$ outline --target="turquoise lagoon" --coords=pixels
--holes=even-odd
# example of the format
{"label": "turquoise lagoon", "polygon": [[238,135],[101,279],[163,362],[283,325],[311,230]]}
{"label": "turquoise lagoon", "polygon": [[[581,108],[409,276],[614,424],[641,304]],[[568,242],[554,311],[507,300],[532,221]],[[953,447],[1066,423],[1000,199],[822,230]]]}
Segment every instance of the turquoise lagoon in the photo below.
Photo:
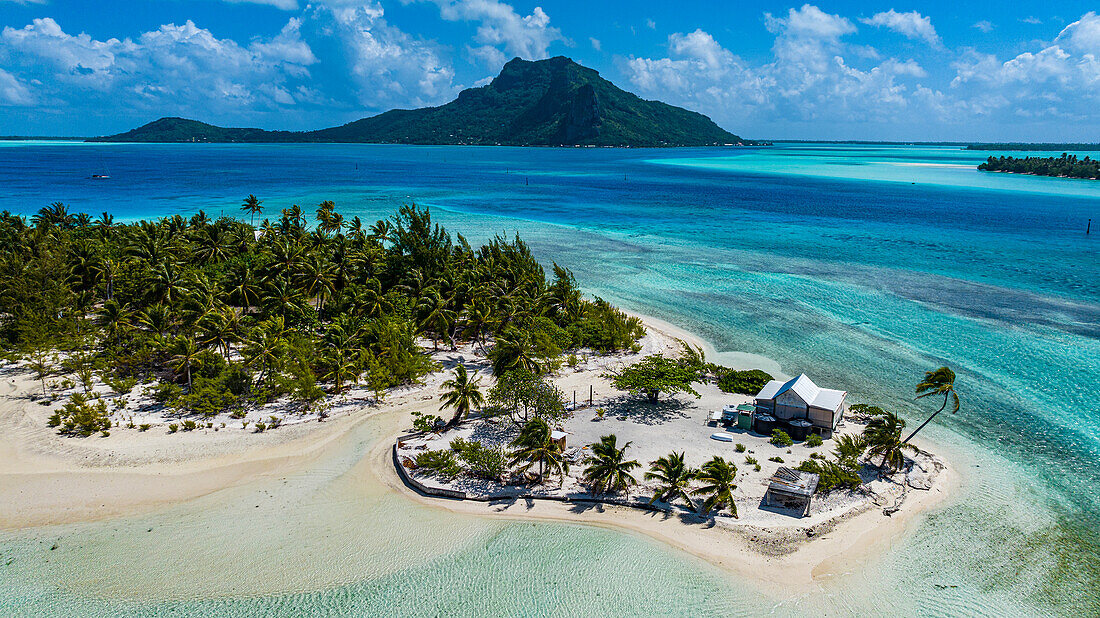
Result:
{"label": "turquoise lagoon", "polygon": [[[133,519],[0,535],[0,614],[175,615],[657,614],[820,613],[967,615],[1100,613],[1100,395],[1100,228],[1085,236],[1087,220],[1100,224],[1100,183],[980,173],[974,167],[989,154],[951,147],[790,144],[763,149],[533,149],[335,145],[158,145],[11,143],[0,145],[0,208],[27,215],[57,199],[93,215],[107,210],[122,221],[198,212],[236,217],[241,198],[252,192],[264,199],[268,214],[297,203],[309,212],[321,199],[333,199],[342,213],[373,221],[409,201],[428,206],[445,226],[473,240],[519,232],[543,259],[571,266],[585,290],[698,333],[711,343],[717,360],[772,359],[787,375],[805,371],[821,383],[849,389],[854,400],[886,404],[916,423],[933,407],[910,396],[920,373],[946,363],[956,369],[964,409],[925,430],[949,454],[964,478],[956,500],[928,516],[869,564],[793,599],[771,599],[694,558],[632,534],[582,526],[485,521],[427,509],[381,491],[364,513],[361,502],[332,493],[385,431],[367,422],[318,475],[288,479],[277,487],[253,487]],[[216,541],[236,528],[249,545],[226,553]],[[252,506],[260,494],[295,496],[281,508]],[[286,518],[302,518],[296,537],[285,536]],[[327,545],[326,538],[355,539],[353,544]],[[157,530],[151,551],[144,531]],[[176,555],[205,568],[177,564]]]}

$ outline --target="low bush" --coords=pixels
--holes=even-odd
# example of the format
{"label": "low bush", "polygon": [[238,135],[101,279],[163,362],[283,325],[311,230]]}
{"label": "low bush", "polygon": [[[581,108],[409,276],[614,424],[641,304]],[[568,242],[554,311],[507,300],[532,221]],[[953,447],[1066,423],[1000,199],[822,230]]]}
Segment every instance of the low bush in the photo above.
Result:
{"label": "low bush", "polygon": [[769,458],[769,462],[770,461],[778,463],[784,463],[784,461],[780,456],[776,456]]}
{"label": "low bush", "polygon": [[465,465],[466,472],[472,476],[488,480],[501,481],[509,469],[507,455],[501,447],[487,447],[476,441],[470,442],[457,438],[451,442],[451,449],[457,454],[457,458]]}
{"label": "low bush", "polygon": [[414,460],[418,468],[437,475],[444,478],[453,478],[462,472],[462,468],[457,461],[453,452],[449,450],[436,450],[434,451],[424,451],[417,454]]}
{"label": "low bush", "polygon": [[260,433],[264,432],[267,428],[267,424],[261,421],[255,422],[254,430],[256,433]]}
{"label": "low bush", "polygon": [[738,443],[735,446],[735,452],[740,453],[742,453],[746,451],[746,447],[744,444]]}
{"label": "low bush", "polygon": [[771,435],[770,442],[774,445],[785,448],[793,445],[793,440],[787,433],[780,429],[775,429]]}
{"label": "low bush", "polygon": [[722,391],[726,392],[750,395],[755,395],[770,381],[775,378],[769,374],[758,369],[743,371],[729,369],[718,374],[717,385]]}
{"label": "low bush", "polygon": [[140,424],[138,427],[139,431],[143,432],[148,430],[152,427],[151,426],[150,424]]}
{"label": "low bush", "polygon": [[182,422],[183,430],[186,431],[192,431],[196,429],[197,425],[196,421],[192,420],[186,420]]}
{"label": "low bush", "polygon": [[807,438],[805,442],[806,446],[813,448],[823,446],[823,439],[819,434],[811,433]]}
{"label": "low bush", "polygon": [[97,397],[90,397],[83,393],[74,393],[66,404],[59,410],[49,417],[47,424],[51,427],[60,427],[59,432],[66,434],[75,434],[87,437],[98,431],[106,431],[113,425],[108,415],[106,402]]}
{"label": "low bush", "polygon": [[824,494],[839,488],[856,489],[862,484],[862,479],[852,470],[835,462],[813,459],[802,462],[796,469],[806,472],[819,474],[819,481],[815,493]]}
{"label": "low bush", "polygon": [[178,431],[179,429],[179,425],[174,423],[168,425],[169,434],[170,433],[174,433]]}
{"label": "low bush", "polygon": [[751,456],[746,456],[745,459],[745,463],[750,465],[754,465],[758,463],[758,461],[755,457]]}

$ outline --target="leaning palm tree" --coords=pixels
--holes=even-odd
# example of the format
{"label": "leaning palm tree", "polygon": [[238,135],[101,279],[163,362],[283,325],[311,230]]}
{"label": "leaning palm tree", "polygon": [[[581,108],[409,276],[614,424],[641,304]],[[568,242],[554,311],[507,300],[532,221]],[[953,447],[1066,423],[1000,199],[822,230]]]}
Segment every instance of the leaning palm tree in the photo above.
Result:
{"label": "leaning palm tree", "polygon": [[934,395],[943,395],[944,399],[942,406],[902,441],[907,443],[934,418],[947,407],[948,403],[952,403],[952,415],[960,410],[960,400],[954,389],[955,373],[949,368],[944,366],[932,371],[926,372],[925,377],[916,387],[917,399]]}
{"label": "leaning palm tree", "polygon": [[453,427],[463,418],[468,415],[471,409],[481,406],[484,402],[484,397],[480,390],[480,379],[471,377],[463,364],[458,364],[454,369],[454,373],[452,378],[443,383],[444,392],[440,397],[442,403],[440,410],[453,407],[455,411],[451,419],[447,424],[447,428]]}
{"label": "leaning palm tree", "polygon": [[893,412],[887,412],[871,419],[864,430],[863,436],[868,446],[867,451],[871,457],[882,456],[880,467],[887,470],[896,471],[904,465],[904,451],[917,451],[916,447],[901,440],[901,433],[906,423]]}
{"label": "leaning palm tree", "polygon": [[262,201],[258,199],[255,195],[249,194],[242,204],[241,210],[251,214],[250,225],[254,225],[255,214],[262,214],[263,210],[261,205]]}
{"label": "leaning palm tree", "polygon": [[690,506],[694,507],[694,503],[690,495],[689,485],[696,477],[699,471],[686,465],[683,452],[679,453],[672,452],[668,455],[659,458],[651,463],[650,470],[643,476],[647,480],[655,480],[660,483],[660,487],[651,500],[650,505],[659,500],[665,502],[681,498]]}
{"label": "leaning palm tree", "polygon": [[526,423],[515,440],[511,444],[515,449],[512,453],[510,465],[523,464],[517,471],[525,472],[535,465],[539,465],[539,480],[544,479],[547,471],[557,472],[561,481],[559,485],[564,482],[564,475],[568,473],[569,467],[568,461],[564,457],[560,445],[552,439],[550,427],[543,419],[536,417]]}
{"label": "leaning palm tree", "polygon": [[622,491],[638,482],[630,472],[641,465],[637,460],[625,460],[625,452],[631,444],[630,440],[619,449],[617,445],[617,437],[613,434],[602,436],[599,443],[591,445],[591,455],[584,460],[587,466],[584,472],[584,479],[593,486],[596,493],[617,492]]}
{"label": "leaning palm tree", "polygon": [[736,472],[736,466],[718,456],[714,456],[711,460],[703,464],[696,478],[705,485],[693,491],[696,495],[705,495],[706,497],[698,510],[706,515],[715,510],[719,511],[727,505],[733,518],[738,517],[735,501],[731,493],[737,487],[734,483]]}

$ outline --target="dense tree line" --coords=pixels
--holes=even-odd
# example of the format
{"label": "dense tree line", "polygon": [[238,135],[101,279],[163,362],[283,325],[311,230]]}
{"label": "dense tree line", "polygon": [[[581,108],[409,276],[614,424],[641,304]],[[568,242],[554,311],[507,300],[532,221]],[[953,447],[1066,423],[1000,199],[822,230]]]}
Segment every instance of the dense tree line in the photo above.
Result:
{"label": "dense tree line", "polygon": [[[428,210],[409,205],[366,228],[357,216],[347,221],[329,201],[317,206],[315,223],[296,205],[257,226],[229,217],[212,220],[204,213],[122,225],[106,213],[95,219],[56,203],[42,209],[29,220],[6,212],[0,215],[0,343],[6,352],[24,355],[42,379],[53,370],[46,353],[60,351],[68,374],[97,375],[123,393],[139,381],[159,380],[156,398],[186,414],[211,415],[288,395],[307,403],[361,381],[380,394],[388,387],[417,380],[434,367],[417,340],[428,340],[436,347],[471,342],[491,355],[498,374],[517,369],[539,373],[550,370],[564,350],[584,348],[606,351],[631,347],[642,333],[641,325],[601,300],[584,300],[570,271],[555,264],[550,280],[523,240],[497,237],[478,249],[434,223]],[[250,195],[241,208],[250,219],[264,212],[261,201]]]}
{"label": "dense tree line", "polygon": [[1018,158],[1009,156],[989,157],[986,162],[979,165],[978,170],[985,171],[1005,172],[1045,176],[1095,179],[1100,178],[1100,161],[1094,160],[1087,156],[1079,159],[1076,155],[1071,155],[1064,153],[1059,157],[1030,157]]}

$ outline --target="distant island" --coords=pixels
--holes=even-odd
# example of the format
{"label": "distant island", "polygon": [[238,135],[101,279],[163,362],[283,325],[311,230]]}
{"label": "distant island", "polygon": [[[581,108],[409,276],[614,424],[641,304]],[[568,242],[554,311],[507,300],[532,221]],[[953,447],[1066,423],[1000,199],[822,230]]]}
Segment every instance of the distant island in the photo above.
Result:
{"label": "distant island", "polygon": [[146,142],[169,143],[193,142],[294,143],[375,143],[451,145],[671,147],[756,144],[722,129],[705,115],[657,101],[645,100],[616,86],[593,70],[562,56],[540,61],[510,60],[490,84],[462,91],[455,100],[441,106],[407,110],[393,110],[336,127],[302,132],[264,130],[256,128],[225,128],[183,118],[163,118],[127,132],[88,140],[95,142]]}
{"label": "distant island", "polygon": [[1100,143],[984,143],[980,144],[971,144],[966,147],[967,150],[988,151],[1046,151],[1057,152],[1080,151],[1100,151]]}
{"label": "distant island", "polygon": [[1075,178],[1096,179],[1100,178],[1100,161],[1094,160],[1087,156],[1081,159],[1074,155],[1064,153],[1059,157],[1027,157],[1023,158],[1009,157],[990,157],[977,168],[982,171],[1002,172],[1043,176]]}

